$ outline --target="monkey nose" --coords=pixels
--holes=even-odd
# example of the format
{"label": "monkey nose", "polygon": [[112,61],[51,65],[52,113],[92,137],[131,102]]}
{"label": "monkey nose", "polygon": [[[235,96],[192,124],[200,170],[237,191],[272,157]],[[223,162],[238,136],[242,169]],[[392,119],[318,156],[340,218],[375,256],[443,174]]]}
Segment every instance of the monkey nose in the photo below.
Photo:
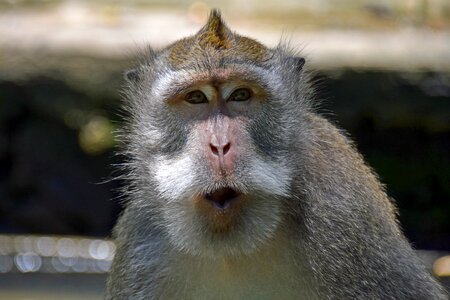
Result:
{"label": "monkey nose", "polygon": [[215,174],[221,176],[226,176],[232,174],[235,166],[236,152],[235,144],[233,142],[230,138],[224,135],[212,135],[209,141],[209,150],[207,150],[209,153],[208,157],[209,157],[211,165]]}
{"label": "monkey nose", "polygon": [[219,156],[220,157],[224,156],[229,152],[231,145],[228,141],[227,143],[221,145],[219,144],[214,143],[210,143],[210,147],[211,151],[215,156]]}
{"label": "monkey nose", "polygon": [[209,143],[210,151],[210,157],[213,168],[217,173],[223,176],[233,173],[234,165],[235,154],[231,147],[231,143],[227,141],[224,143],[217,143],[211,142]]}

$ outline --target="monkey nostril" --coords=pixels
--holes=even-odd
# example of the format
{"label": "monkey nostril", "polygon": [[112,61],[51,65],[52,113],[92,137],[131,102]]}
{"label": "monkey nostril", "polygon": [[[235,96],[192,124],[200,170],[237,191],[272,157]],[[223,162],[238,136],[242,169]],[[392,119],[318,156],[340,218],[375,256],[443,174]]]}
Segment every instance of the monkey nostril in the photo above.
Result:
{"label": "monkey nostril", "polygon": [[210,143],[210,147],[213,154],[218,156],[219,155],[219,151],[217,147],[211,144]]}
{"label": "monkey nostril", "polygon": [[214,155],[219,156],[221,151],[219,150],[222,150],[222,155],[226,155],[229,151],[231,146],[230,143],[225,144],[227,145],[221,146],[216,146],[212,144],[210,144],[210,146],[211,150]]}
{"label": "monkey nostril", "polygon": [[227,143],[223,148],[223,155],[226,155],[227,153],[230,149],[230,143]]}

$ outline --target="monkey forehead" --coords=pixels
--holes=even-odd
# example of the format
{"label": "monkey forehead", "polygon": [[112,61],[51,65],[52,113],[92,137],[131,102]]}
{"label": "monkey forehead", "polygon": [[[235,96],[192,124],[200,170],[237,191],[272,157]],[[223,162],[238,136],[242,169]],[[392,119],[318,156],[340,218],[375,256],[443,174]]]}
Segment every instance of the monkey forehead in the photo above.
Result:
{"label": "monkey forehead", "polygon": [[271,51],[256,41],[246,37],[239,36],[234,38],[234,42],[226,49],[220,49],[209,47],[198,46],[197,42],[191,38],[184,39],[172,45],[168,50],[168,61],[172,68],[184,68],[191,64],[207,65],[210,64],[223,64],[223,62],[232,61],[236,61],[249,62],[261,65],[270,60],[273,55]]}
{"label": "monkey forehead", "polygon": [[189,88],[203,84],[208,84],[215,86],[232,82],[237,83],[241,83],[259,87],[267,91],[274,90],[282,85],[281,77],[267,70],[254,65],[239,65],[230,65],[226,67],[206,70],[190,69],[174,70],[161,74],[154,82],[151,87],[152,93],[156,96],[169,97],[173,95],[181,93]]}
{"label": "monkey forehead", "polygon": [[250,38],[237,34],[229,29],[223,21],[218,10],[212,10],[210,14],[207,22],[203,28],[193,36],[179,40],[166,48],[168,55],[168,62],[174,68],[182,68],[189,64],[198,62],[203,60],[209,64],[216,62],[227,60],[238,60],[260,64],[265,62],[271,58],[271,51],[262,44]]}

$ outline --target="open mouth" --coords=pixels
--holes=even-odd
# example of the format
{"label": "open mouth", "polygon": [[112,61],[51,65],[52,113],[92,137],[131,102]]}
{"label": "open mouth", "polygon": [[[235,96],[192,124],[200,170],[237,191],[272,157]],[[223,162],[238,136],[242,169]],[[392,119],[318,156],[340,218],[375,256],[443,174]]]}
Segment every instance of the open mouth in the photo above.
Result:
{"label": "open mouth", "polygon": [[211,193],[205,194],[205,198],[212,203],[214,207],[222,211],[223,211],[230,207],[231,203],[239,197],[242,194],[231,188],[221,188]]}

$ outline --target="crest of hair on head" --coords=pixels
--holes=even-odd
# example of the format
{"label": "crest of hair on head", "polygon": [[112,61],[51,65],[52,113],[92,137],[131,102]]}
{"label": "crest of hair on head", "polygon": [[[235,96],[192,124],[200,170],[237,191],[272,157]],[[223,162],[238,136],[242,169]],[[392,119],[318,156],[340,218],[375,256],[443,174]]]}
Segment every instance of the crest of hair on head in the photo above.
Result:
{"label": "crest of hair on head", "polygon": [[198,42],[201,47],[211,47],[217,49],[228,49],[230,46],[229,36],[231,32],[228,28],[224,23],[221,17],[220,13],[217,9],[213,9],[210,14],[206,25],[202,28],[198,34]]}

